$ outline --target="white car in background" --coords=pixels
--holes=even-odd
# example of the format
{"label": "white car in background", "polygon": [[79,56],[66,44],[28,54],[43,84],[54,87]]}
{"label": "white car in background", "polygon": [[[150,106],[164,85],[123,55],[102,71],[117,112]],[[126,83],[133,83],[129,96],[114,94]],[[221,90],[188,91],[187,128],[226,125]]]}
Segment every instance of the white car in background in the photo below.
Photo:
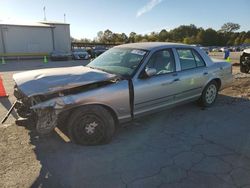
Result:
{"label": "white car in background", "polygon": [[76,49],[72,50],[72,58],[75,60],[82,60],[80,59],[86,60],[90,59],[90,55],[89,54],[85,49],[79,48],[80,49]]}

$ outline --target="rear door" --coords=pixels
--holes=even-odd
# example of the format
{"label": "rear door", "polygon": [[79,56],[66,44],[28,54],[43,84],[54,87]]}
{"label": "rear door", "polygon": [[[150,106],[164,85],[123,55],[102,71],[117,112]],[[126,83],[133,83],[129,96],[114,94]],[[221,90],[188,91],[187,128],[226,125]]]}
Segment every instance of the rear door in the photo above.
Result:
{"label": "rear door", "polygon": [[195,49],[191,48],[176,48],[176,50],[180,65],[180,69],[181,69],[178,73],[180,79],[179,83],[180,81],[181,92],[177,93],[175,98],[176,102],[180,102],[191,99],[196,98],[197,98],[201,95],[202,91],[202,90],[208,79],[208,69],[206,66],[205,62],[201,56]]}

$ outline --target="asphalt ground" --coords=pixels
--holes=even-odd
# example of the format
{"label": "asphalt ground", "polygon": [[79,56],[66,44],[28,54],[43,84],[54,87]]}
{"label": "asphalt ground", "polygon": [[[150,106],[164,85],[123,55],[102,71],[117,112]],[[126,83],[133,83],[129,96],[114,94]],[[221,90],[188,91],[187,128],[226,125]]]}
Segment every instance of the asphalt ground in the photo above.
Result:
{"label": "asphalt ground", "polygon": [[[0,187],[109,187],[113,188],[124,187],[180,187],[191,188],[195,187],[206,188],[250,187],[250,128],[249,124],[250,106],[250,74],[243,74],[239,72],[239,67],[233,67],[234,81],[231,86],[220,93],[214,106],[206,109],[198,107],[194,102],[144,117],[128,124],[123,128],[118,129],[113,140],[110,144],[91,147],[79,146],[72,143],[58,130],[46,137],[39,136],[33,129],[34,125],[30,122],[26,122],[26,126],[16,126],[13,114],[4,125],[0,125]],[[10,95],[8,99],[0,99],[0,117],[4,116],[14,99],[13,94],[13,84],[12,75],[20,71],[54,67],[78,66],[87,63],[80,61],[56,62],[49,62],[45,64],[40,60],[32,61],[8,62],[4,65],[0,65],[0,73],[3,79],[6,91]],[[237,63],[239,54],[233,54],[232,63]],[[213,54],[213,57],[222,58],[222,54]]]}

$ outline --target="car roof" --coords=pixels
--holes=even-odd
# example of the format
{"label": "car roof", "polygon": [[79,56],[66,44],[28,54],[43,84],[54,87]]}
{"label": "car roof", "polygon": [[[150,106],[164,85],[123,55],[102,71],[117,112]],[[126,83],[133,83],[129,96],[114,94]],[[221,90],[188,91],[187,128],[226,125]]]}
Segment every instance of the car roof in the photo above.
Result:
{"label": "car roof", "polygon": [[179,43],[160,42],[143,42],[141,43],[132,43],[120,45],[115,47],[116,48],[131,48],[147,50],[152,51],[150,50],[157,49],[165,48],[178,47],[192,47],[189,45],[187,45]]}

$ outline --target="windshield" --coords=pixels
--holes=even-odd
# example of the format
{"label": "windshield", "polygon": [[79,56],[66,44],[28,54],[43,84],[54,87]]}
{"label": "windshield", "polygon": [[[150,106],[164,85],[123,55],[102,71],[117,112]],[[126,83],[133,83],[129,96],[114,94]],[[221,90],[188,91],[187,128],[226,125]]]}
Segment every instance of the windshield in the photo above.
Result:
{"label": "windshield", "polygon": [[112,48],[101,55],[95,59],[90,63],[86,66],[93,68],[100,69],[107,72],[127,77],[132,75],[144,57],[147,51],[143,50],[134,49],[122,48]]}

